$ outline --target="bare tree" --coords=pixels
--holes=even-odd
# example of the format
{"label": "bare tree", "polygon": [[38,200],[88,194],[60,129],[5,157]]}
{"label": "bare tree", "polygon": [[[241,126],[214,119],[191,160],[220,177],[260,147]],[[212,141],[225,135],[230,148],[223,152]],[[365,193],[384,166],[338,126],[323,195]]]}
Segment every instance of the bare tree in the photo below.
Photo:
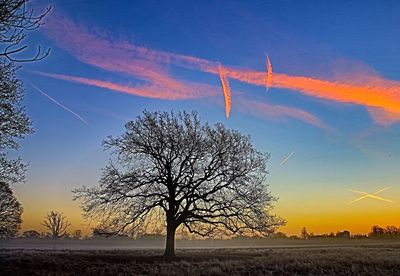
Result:
{"label": "bare tree", "polygon": [[74,231],[72,236],[73,238],[78,240],[82,238],[82,231],[78,229],[79,230],[76,230]]}
{"label": "bare tree", "polygon": [[175,233],[178,227],[185,227],[189,232],[204,236],[237,234],[242,235],[250,235],[259,234],[268,235],[285,222],[269,213],[275,198],[271,196],[265,183],[267,173],[266,166],[268,155],[257,151],[253,146],[249,136],[245,136],[234,130],[230,130],[219,124],[212,126],[200,122],[197,113],[149,112],[145,111],[143,115],[125,125],[126,131],[123,135],[117,138],[108,137],[104,142],[105,148],[113,150],[114,158],[104,170],[99,187],[90,188],[86,187],[75,190],[76,198],[81,200],[83,212],[88,217],[100,219],[103,225],[115,232],[137,232],[142,227],[153,226],[161,221],[166,227],[166,243],[165,256],[174,256],[175,242]]}
{"label": "bare tree", "polygon": [[26,7],[28,0],[0,0],[0,56],[14,62],[24,62],[40,60],[46,57],[49,53],[50,49],[43,50],[39,45],[36,52],[32,57],[19,59],[19,58],[14,57],[27,49],[28,45],[22,45],[26,37],[27,32],[32,31],[40,27],[43,23],[43,18],[50,12],[50,6],[41,15],[35,15],[33,9],[28,9]]}
{"label": "bare tree", "polygon": [[24,108],[21,104],[23,96],[22,82],[15,77],[16,67],[11,63],[0,61],[0,181],[12,183],[24,180],[24,174],[25,166],[19,158],[15,159],[9,159],[7,155],[8,150],[16,150],[20,147],[16,139],[22,139],[27,134],[32,132],[30,119],[27,116]]}
{"label": "bare tree", "polygon": [[67,235],[67,229],[70,225],[66,218],[62,213],[55,211],[50,211],[52,212],[48,213],[45,219],[42,224],[42,225],[46,227],[48,231],[48,235],[53,238],[61,238]]}
{"label": "bare tree", "polygon": [[15,236],[19,229],[22,222],[21,217],[23,210],[21,205],[14,196],[12,191],[7,183],[0,181],[0,238],[7,238]]}
{"label": "bare tree", "polygon": [[303,227],[301,231],[300,236],[302,239],[308,239],[310,235],[309,234],[306,228],[307,227]]}

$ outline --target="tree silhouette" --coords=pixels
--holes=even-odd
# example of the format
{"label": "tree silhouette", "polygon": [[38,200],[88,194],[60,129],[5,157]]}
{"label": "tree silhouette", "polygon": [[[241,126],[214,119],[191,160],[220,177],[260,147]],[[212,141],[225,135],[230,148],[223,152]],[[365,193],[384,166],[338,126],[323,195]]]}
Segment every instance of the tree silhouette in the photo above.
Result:
{"label": "tree silhouette", "polygon": [[26,165],[22,163],[21,158],[10,159],[8,155],[8,150],[17,150],[19,147],[17,140],[32,132],[31,123],[25,112],[25,110],[21,103],[23,99],[23,90],[21,81],[15,77],[17,68],[13,62],[25,62],[39,60],[47,56],[50,50],[44,51],[39,47],[33,57],[20,59],[15,57],[27,49],[27,45],[21,45],[26,37],[27,32],[38,28],[41,24],[43,17],[50,11],[49,7],[42,15],[36,16],[33,14],[33,10],[27,10],[26,7],[27,0],[0,0],[0,190],[0,236],[10,236],[15,234],[19,229],[21,222],[22,207],[13,195],[7,183],[12,183],[23,181]]}
{"label": "tree silhouette", "polygon": [[78,239],[78,240],[82,238],[82,231],[78,229],[74,231],[72,235],[72,236],[74,239]]}
{"label": "tree silhouette", "polygon": [[17,62],[24,62],[41,60],[49,54],[49,49],[43,51],[39,46],[36,52],[33,56],[26,58],[18,58],[19,55],[27,49],[28,45],[22,45],[27,37],[27,33],[38,28],[42,25],[43,18],[49,13],[50,7],[45,10],[43,14],[35,15],[34,10],[30,10],[26,8],[27,0],[0,0],[0,104],[0,181],[4,181],[10,183],[21,181],[24,179],[25,166],[18,157],[18,159],[10,160],[7,155],[7,150],[17,150],[19,146],[16,140],[22,138],[27,134],[31,133],[30,122],[21,103],[23,98],[23,90],[21,81],[14,76],[18,68],[14,65]]}
{"label": "tree silhouette", "polygon": [[385,232],[383,228],[377,225],[373,225],[375,226],[372,226],[371,231],[369,235],[371,236],[369,237],[378,238],[382,238],[384,236],[384,232]]}
{"label": "tree silhouette", "polygon": [[26,50],[28,46],[22,44],[28,32],[39,28],[42,24],[43,18],[47,15],[51,8],[47,8],[44,13],[38,15],[34,15],[34,10],[28,10],[26,6],[28,0],[0,0],[0,57],[3,57],[13,62],[26,62],[44,59],[49,53],[49,49],[43,51],[39,45],[36,52],[32,57],[19,59],[15,57],[17,55]]}
{"label": "tree silhouette", "polygon": [[27,134],[32,132],[29,119],[26,114],[24,108],[21,104],[23,96],[22,82],[15,77],[15,72],[16,68],[13,64],[0,61],[0,143],[0,181],[12,183],[24,180],[24,174],[25,166],[19,158],[15,159],[9,159],[7,155],[8,149],[16,150],[20,147],[16,140],[22,138]]}
{"label": "tree silhouette", "polygon": [[42,225],[46,227],[48,231],[47,233],[49,237],[56,238],[61,238],[67,235],[67,231],[66,230],[70,225],[66,218],[62,213],[55,211],[51,211],[46,215],[45,219],[42,224]]}
{"label": "tree silhouette", "polygon": [[17,233],[20,228],[21,222],[22,224],[21,216],[23,209],[21,205],[14,196],[12,191],[7,183],[0,181],[0,238],[6,238],[13,237]]}
{"label": "tree silhouette", "polygon": [[24,231],[22,234],[22,237],[27,238],[40,238],[41,234],[40,236],[40,233],[34,230],[26,230],[28,231]]}
{"label": "tree silhouette", "polygon": [[306,228],[307,227],[303,227],[301,231],[300,236],[302,239],[308,239],[310,235],[309,234]]}
{"label": "tree silhouette", "polygon": [[246,235],[260,234],[268,235],[285,222],[269,213],[275,198],[271,196],[265,183],[267,172],[266,167],[268,155],[261,153],[254,148],[249,136],[245,136],[236,131],[225,128],[222,124],[210,125],[201,123],[197,113],[150,112],[146,111],[137,120],[128,122],[125,133],[117,138],[109,137],[104,142],[105,148],[112,150],[114,158],[104,170],[99,187],[90,188],[86,187],[75,190],[76,198],[81,201],[84,214],[88,217],[96,217],[111,231],[132,233],[143,227],[163,222],[166,227],[166,246],[164,256],[174,256],[175,242],[175,233],[178,227],[184,227],[190,232],[204,236],[233,234]]}

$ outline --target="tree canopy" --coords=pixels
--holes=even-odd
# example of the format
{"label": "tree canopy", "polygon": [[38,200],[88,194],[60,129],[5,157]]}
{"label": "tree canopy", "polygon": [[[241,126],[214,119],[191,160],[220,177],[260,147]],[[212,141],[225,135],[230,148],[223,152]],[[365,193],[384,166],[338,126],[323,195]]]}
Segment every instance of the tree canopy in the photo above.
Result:
{"label": "tree canopy", "polygon": [[18,139],[22,139],[25,135],[32,132],[30,125],[30,121],[26,114],[24,107],[22,106],[23,92],[22,84],[20,80],[16,78],[15,73],[16,67],[11,63],[0,61],[0,181],[4,181],[10,183],[21,181],[24,177],[24,165],[20,159],[9,159],[7,155],[9,149],[14,150],[19,149]]}
{"label": "tree canopy", "polygon": [[47,230],[47,235],[52,238],[61,238],[67,235],[67,229],[70,225],[70,224],[64,214],[56,211],[50,211],[46,216],[42,224]]}
{"label": "tree canopy", "polygon": [[23,209],[21,205],[15,197],[12,191],[7,183],[0,181],[0,238],[6,238],[13,237],[19,230],[22,222],[21,217]]}
{"label": "tree canopy", "polygon": [[118,138],[109,137],[104,142],[105,148],[112,150],[113,157],[108,165],[104,168],[99,187],[85,187],[75,190],[76,198],[81,200],[84,214],[101,220],[102,227],[117,232],[138,233],[161,222],[166,226],[167,238],[165,255],[174,255],[174,242],[175,232],[178,227],[185,227],[189,232],[204,236],[237,234],[238,235],[268,235],[285,221],[270,214],[272,204],[276,199],[268,192],[266,183],[268,154],[261,153],[255,149],[249,136],[245,136],[235,130],[228,129],[222,124],[210,125],[201,123],[197,113],[150,112],[145,111],[143,115],[125,125],[126,132]]}

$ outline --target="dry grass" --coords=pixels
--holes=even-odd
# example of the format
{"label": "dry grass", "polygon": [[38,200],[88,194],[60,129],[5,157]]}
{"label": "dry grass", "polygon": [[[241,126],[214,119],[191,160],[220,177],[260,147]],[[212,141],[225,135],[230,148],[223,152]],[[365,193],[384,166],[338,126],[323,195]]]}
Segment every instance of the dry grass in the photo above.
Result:
{"label": "dry grass", "polygon": [[4,249],[0,251],[0,274],[9,275],[228,275],[232,276],[237,275],[400,275],[400,246],[396,244],[375,244],[371,245],[317,246],[258,248],[183,249],[177,251],[177,257],[168,259],[161,257],[162,251],[156,250],[109,250],[105,251],[65,250],[50,251],[46,250],[30,250]]}

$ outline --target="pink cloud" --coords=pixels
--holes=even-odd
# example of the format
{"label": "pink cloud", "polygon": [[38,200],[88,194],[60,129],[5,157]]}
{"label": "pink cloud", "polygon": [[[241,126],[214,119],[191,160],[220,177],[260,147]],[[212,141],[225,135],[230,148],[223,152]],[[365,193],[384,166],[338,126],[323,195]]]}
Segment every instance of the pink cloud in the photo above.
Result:
{"label": "pink cloud", "polygon": [[[221,76],[218,67],[218,63],[199,58],[154,50],[132,44],[125,40],[111,40],[103,33],[89,31],[86,27],[78,25],[59,13],[54,12],[47,19],[45,30],[46,34],[60,47],[82,62],[110,72],[126,74],[144,82],[144,84],[136,85],[128,85],[107,81],[67,75],[42,73],[40,74],[50,77],[102,88],[122,93],[145,97],[170,100],[178,100],[202,98],[216,95],[220,89],[210,85],[181,80],[172,77],[168,71],[169,64],[189,69],[212,73]],[[294,117],[318,127],[326,128],[316,117],[299,109],[262,103],[257,103],[249,101],[238,100],[236,106],[242,105],[238,110],[249,113],[245,108],[256,109],[249,112],[255,112],[265,118],[269,116],[274,118],[279,117]],[[231,101],[235,101],[231,95],[231,91],[228,87],[228,78],[235,78],[233,69],[224,68],[222,82],[225,101],[226,116],[229,116]],[[272,70],[270,74],[263,73],[262,81],[263,85],[273,86]],[[258,76],[249,75],[245,77],[253,78],[250,82],[258,85]],[[243,75],[242,71],[238,71],[237,74]],[[268,70],[273,69],[270,64]],[[269,80],[264,79],[269,76]]]}
{"label": "pink cloud", "polygon": [[[75,56],[83,62],[110,71],[128,74],[166,89],[182,90],[191,90],[193,86],[198,86],[198,84],[177,80],[171,77],[165,68],[166,65],[171,64],[185,68],[220,75],[218,63],[195,57],[153,50],[130,43],[125,40],[108,40],[105,35],[87,31],[85,27],[79,26],[60,14],[53,13],[46,27],[46,33],[61,47]],[[272,66],[267,58],[268,73],[241,69],[224,67],[225,77],[260,86],[288,89],[310,96],[343,103],[350,103],[365,106],[371,111],[370,107],[381,109],[385,112],[386,116],[378,115],[374,112],[370,113],[373,119],[378,123],[387,125],[399,121],[400,113],[400,82],[387,80],[377,76],[372,77],[365,71],[352,72],[351,74],[336,72],[341,78],[331,81],[308,77],[274,73],[272,79]],[[357,84],[354,80],[360,80]]]}
{"label": "pink cloud", "polygon": [[202,87],[194,88],[189,91],[183,90],[184,91],[178,90],[168,89],[166,90],[156,85],[133,86],[125,85],[107,81],[93,79],[66,75],[40,72],[34,72],[36,73],[45,76],[57,79],[74,82],[106,89],[121,93],[124,93],[136,96],[158,99],[175,100],[194,99],[207,97],[212,96],[213,90],[211,86],[206,86]]}
{"label": "pink cloud", "polygon": [[332,130],[323,123],[320,119],[308,112],[301,109],[285,106],[279,105],[275,105],[263,102],[251,100],[241,97],[237,97],[236,101],[235,108],[237,107],[241,112],[254,115],[254,116],[262,118],[274,118],[279,120],[284,119],[288,117],[294,119],[300,120],[307,123],[326,130]]}

